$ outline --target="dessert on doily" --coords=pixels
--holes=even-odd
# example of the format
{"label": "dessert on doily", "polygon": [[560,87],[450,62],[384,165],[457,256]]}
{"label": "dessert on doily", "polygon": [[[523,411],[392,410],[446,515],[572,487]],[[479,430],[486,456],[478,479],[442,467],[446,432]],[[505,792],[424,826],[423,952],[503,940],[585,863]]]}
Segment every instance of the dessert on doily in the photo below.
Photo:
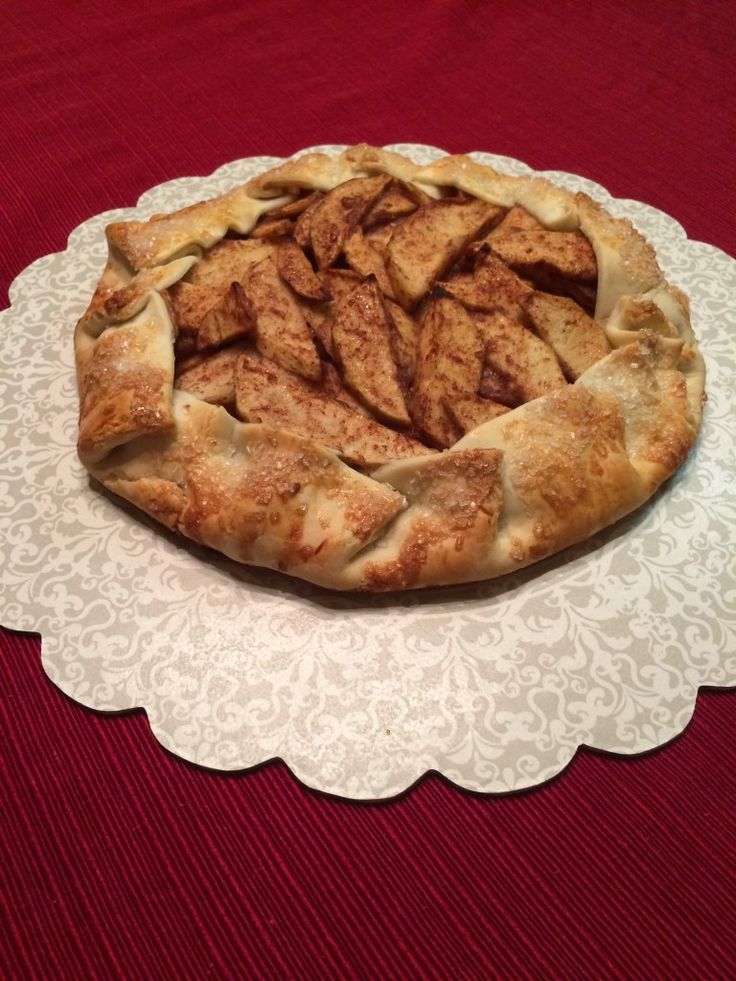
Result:
{"label": "dessert on doily", "polygon": [[108,227],[109,262],[75,336],[80,398],[79,456],[95,479],[174,530],[248,564],[271,568],[337,589],[390,590],[479,580],[505,574],[585,539],[643,503],[683,462],[699,430],[705,375],[684,296],[664,280],[651,247],[628,221],[616,219],[584,194],[573,194],[539,177],[509,177],[464,157],[447,156],[425,167],[393,153],[359,145],[336,157],[313,153],[297,157],[213,200],[144,221],[119,222]]}

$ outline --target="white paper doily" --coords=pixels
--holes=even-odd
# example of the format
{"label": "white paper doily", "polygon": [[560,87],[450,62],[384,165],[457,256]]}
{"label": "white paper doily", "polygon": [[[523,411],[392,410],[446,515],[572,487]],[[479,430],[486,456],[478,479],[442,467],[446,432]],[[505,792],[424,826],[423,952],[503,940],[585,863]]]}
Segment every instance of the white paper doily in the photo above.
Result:
{"label": "white paper doily", "polygon": [[[654,245],[667,278],[691,296],[693,322],[707,363],[709,398],[699,441],[686,465],[646,507],[585,544],[503,580],[466,587],[375,597],[334,594],[270,572],[248,569],[168,534],[134,509],[92,487],[75,454],[77,411],[72,334],[105,261],[104,225],[113,220],[144,218],[214,196],[281,161],[263,156],[230,163],[209,177],[177,179],[146,192],[137,206],[96,216],[73,231],[66,251],[34,262],[11,286],[11,309],[2,313],[3,361],[0,371],[0,552],[3,625],[41,633],[44,667],[55,684],[77,701],[101,711],[144,707],[159,742],[183,758],[220,770],[240,769],[280,756],[304,783],[324,791],[357,799],[396,795],[431,768],[466,788],[490,793],[518,789],[544,781],[563,768],[582,744],[617,753],[637,753],[664,743],[682,731],[692,714],[698,686],[736,686],[736,455],[734,399],[736,262],[712,246],[688,240],[675,220],[640,202],[613,200],[600,186],[564,172],[545,174],[559,184],[588,193],[618,215],[630,218]],[[474,157],[510,174],[530,171],[516,160],[480,153]],[[392,148],[425,163],[443,154],[431,146],[401,145]],[[312,148],[336,154],[341,146]]]}

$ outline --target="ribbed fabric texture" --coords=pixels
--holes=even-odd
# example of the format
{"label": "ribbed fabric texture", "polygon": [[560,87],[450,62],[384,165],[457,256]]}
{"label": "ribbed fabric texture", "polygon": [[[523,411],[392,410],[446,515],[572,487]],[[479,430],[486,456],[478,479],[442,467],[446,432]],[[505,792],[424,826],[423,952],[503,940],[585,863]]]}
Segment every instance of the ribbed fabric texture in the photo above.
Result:
{"label": "ribbed fabric texture", "polygon": [[[526,794],[489,798],[462,793],[434,775],[387,805],[357,805],[303,789],[280,762],[245,775],[221,775],[194,768],[166,753],[153,739],[141,712],[111,717],[86,711],[58,692],[42,673],[38,638],[0,632],[0,971],[12,978],[476,978],[723,977],[736,975],[736,696],[728,693],[703,693],[684,737],[655,753],[631,760],[585,752],[553,783]],[[565,169],[596,179],[617,196],[644,200],[676,217],[690,234],[736,255],[734,184],[736,14],[732,3],[616,2],[513,4],[427,0],[420,4],[365,0],[359,4],[203,0],[123,5],[18,0],[3,6],[0,57],[0,304],[11,281],[32,259],[64,247],[72,228],[95,213],[133,203],[148,187],[177,176],[208,173],[228,160],[256,154],[284,154],[321,142],[427,142],[451,151],[482,149],[521,158],[538,169]]]}

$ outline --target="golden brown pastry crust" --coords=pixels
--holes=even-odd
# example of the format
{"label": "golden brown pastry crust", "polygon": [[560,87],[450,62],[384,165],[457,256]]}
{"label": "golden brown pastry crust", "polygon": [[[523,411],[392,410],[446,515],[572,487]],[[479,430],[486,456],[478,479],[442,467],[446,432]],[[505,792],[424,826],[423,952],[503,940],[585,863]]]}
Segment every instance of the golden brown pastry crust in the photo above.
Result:
{"label": "golden brown pastry crust", "polygon": [[[509,177],[462,156],[447,156],[426,167],[377,147],[357,146],[335,158],[311,153],[291,160],[216,199],[146,221],[117,223],[108,227],[109,259],[91,304],[76,328],[75,345],[80,396],[79,456],[97,480],[170,528],[244,563],[271,568],[338,590],[393,590],[472,581],[505,574],[583,540],[642,504],[683,463],[700,427],[705,372],[692,331],[686,297],[665,281],[651,248],[629,222],[616,219],[584,194],[573,194],[539,177]],[[224,409],[174,387],[174,331],[162,292],[178,282],[229,230],[246,235],[269,210],[286,221],[297,191],[327,192],[350,179],[384,176],[402,179],[423,202],[450,188],[504,208],[522,207],[547,229],[583,233],[594,249],[599,274],[595,316],[613,350],[569,384],[480,424],[445,452],[417,455],[383,465],[368,476],[348,466],[332,450],[286,430],[236,420]],[[305,211],[293,207],[298,222],[320,205],[320,192]],[[362,209],[372,208],[371,183],[363,181]]]}

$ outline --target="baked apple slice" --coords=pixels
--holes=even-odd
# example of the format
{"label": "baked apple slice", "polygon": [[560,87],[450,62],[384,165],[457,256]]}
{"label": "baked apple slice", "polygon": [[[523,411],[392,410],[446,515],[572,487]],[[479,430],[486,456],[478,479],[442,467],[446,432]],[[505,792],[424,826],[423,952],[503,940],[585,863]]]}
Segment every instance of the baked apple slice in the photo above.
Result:
{"label": "baked apple slice", "polygon": [[296,221],[294,232],[294,237],[298,244],[305,250],[311,250],[311,223],[314,212],[324,198],[324,193],[320,191],[316,191],[310,196],[307,204],[304,209],[299,215]]}
{"label": "baked apple slice", "polygon": [[346,384],[374,414],[385,421],[401,427],[410,427],[411,421],[404,398],[393,353],[392,330],[375,278],[370,277],[340,300],[336,307],[332,336],[333,348],[340,363]]}
{"label": "baked apple slice", "polygon": [[387,245],[387,269],[399,301],[405,308],[410,309],[427,293],[434,282],[447,270],[466,247],[499,212],[498,207],[479,200],[449,200],[434,201],[418,210],[397,225]]}
{"label": "baked apple slice", "polygon": [[514,270],[533,280],[538,270],[549,271],[562,278],[585,282],[596,280],[597,274],[597,265],[594,251],[586,237],[581,232],[559,232],[542,228],[523,231],[490,239],[490,243],[495,253]]}
{"label": "baked apple slice", "polygon": [[398,226],[398,223],[390,223],[363,232],[366,241],[383,259],[385,264],[388,257],[388,244],[394,232]]}
{"label": "baked apple slice", "polygon": [[239,357],[246,349],[244,344],[234,344],[212,354],[192,366],[180,372],[175,378],[174,387],[197,397],[209,403],[229,407],[235,405],[235,383],[234,378],[235,366]]}
{"label": "baked apple slice", "polygon": [[296,298],[305,320],[327,355],[334,360],[336,359],[332,338],[335,308],[342,298],[348,295],[362,283],[364,279],[352,270],[338,269],[330,269],[317,274],[327,297],[326,301],[308,301],[302,298]]}
{"label": "baked apple slice", "polygon": [[[521,401],[529,401],[566,386],[567,382],[558,362],[549,347],[538,337],[519,323],[501,314],[474,313],[473,320],[485,344],[485,362],[491,370],[510,379],[521,396]],[[484,396],[491,395],[482,384],[479,392]]]}
{"label": "baked apple slice", "polygon": [[242,282],[248,270],[254,265],[273,253],[273,246],[267,242],[250,239],[224,239],[209,250],[203,260],[195,264],[186,277],[185,281],[197,286],[226,289],[234,282]]}
{"label": "baked apple slice", "polygon": [[339,400],[328,396],[297,376],[285,370],[276,363],[249,353],[241,354],[235,368],[236,411],[243,421],[263,423],[290,430],[335,450],[349,462],[360,467],[371,468],[398,458],[423,455],[429,452],[426,446],[363,415]]}
{"label": "baked apple slice", "polygon": [[518,319],[522,316],[522,305],[525,299],[531,292],[531,288],[503,263],[488,247],[484,246],[474,257],[472,272],[458,272],[439,285],[470,309],[491,313],[500,312],[511,318]]}
{"label": "baked apple slice", "polygon": [[552,348],[567,378],[572,382],[599,360],[611,351],[611,345],[604,330],[571,299],[535,291],[524,301],[524,310],[538,336]]}
{"label": "baked apple slice", "polygon": [[384,175],[374,177],[356,178],[349,180],[330,191],[317,205],[311,213],[310,226],[310,237],[312,248],[318,266],[321,270],[333,264],[342,252],[346,239],[355,228],[365,213],[388,184],[391,178]]}
{"label": "baked apple slice", "polygon": [[331,310],[332,304],[328,302],[311,302],[297,298],[297,301],[305,321],[314,336],[327,356],[334,359],[334,351],[332,341],[332,328],[334,319]]}
{"label": "baked apple slice", "polygon": [[368,410],[353,394],[345,385],[341,376],[335,365],[329,361],[324,361],[322,367],[323,371],[322,388],[324,394],[345,404],[365,416],[371,415]]}
{"label": "baked apple slice", "polygon": [[356,228],[349,236],[345,243],[345,257],[349,266],[362,277],[374,276],[383,294],[391,299],[395,299],[394,289],[387,272],[384,260],[380,253],[374,249],[364,236],[361,228]]}
{"label": "baked apple slice", "polygon": [[281,277],[296,293],[305,298],[317,301],[329,299],[329,293],[322,282],[316,274],[301,247],[294,240],[288,240],[279,244],[276,253],[277,268]]}
{"label": "baked apple slice", "polygon": [[295,230],[295,222],[290,219],[274,219],[268,216],[254,228],[250,234],[251,239],[264,240],[276,243],[282,240],[292,237]]}
{"label": "baked apple slice", "polygon": [[274,220],[281,219],[297,219],[309,208],[315,206],[324,196],[323,192],[317,191],[312,192],[301,196],[269,212],[268,217]]}
{"label": "baked apple slice", "polygon": [[483,368],[478,394],[485,399],[509,408],[515,408],[524,403],[524,396],[514,377],[487,362]]}
{"label": "baked apple slice", "polygon": [[368,230],[394,221],[407,216],[417,210],[420,203],[425,203],[429,198],[417,189],[410,189],[408,185],[398,181],[392,181],[366,213],[361,223],[364,229]]}
{"label": "baked apple slice", "polygon": [[472,395],[457,397],[445,400],[445,407],[453,421],[463,435],[482,424],[510,411],[508,407],[499,403],[476,394]]}
{"label": "baked apple slice", "polygon": [[240,285],[234,281],[225,289],[194,285],[186,282],[180,282],[169,288],[167,298],[173,321],[177,326],[177,354],[184,355],[212,350],[250,333],[254,325],[252,312]]}
{"label": "baked apple slice", "polygon": [[274,256],[270,254],[247,271],[243,284],[243,289],[253,312],[256,326],[256,347],[265,356],[271,358],[283,367],[313,381],[321,380],[321,364],[312,334],[297,302],[287,286],[280,277]]}
{"label": "baked apple slice", "polygon": [[447,405],[462,397],[477,393],[481,379],[486,341],[469,314],[456,299],[437,289],[428,305],[420,327],[417,366],[412,393],[412,413],[416,427],[434,444],[440,447],[449,447],[457,440],[461,432],[447,411]]}
{"label": "baked apple slice", "polygon": [[487,234],[483,240],[492,246],[494,242],[501,238],[527,231],[544,229],[544,225],[527,210],[519,205],[513,205],[497,225]]}
{"label": "baked apple slice", "polygon": [[413,381],[416,371],[418,335],[418,327],[416,321],[398,304],[386,298],[384,302],[393,330],[393,350],[402,380],[409,384]]}

